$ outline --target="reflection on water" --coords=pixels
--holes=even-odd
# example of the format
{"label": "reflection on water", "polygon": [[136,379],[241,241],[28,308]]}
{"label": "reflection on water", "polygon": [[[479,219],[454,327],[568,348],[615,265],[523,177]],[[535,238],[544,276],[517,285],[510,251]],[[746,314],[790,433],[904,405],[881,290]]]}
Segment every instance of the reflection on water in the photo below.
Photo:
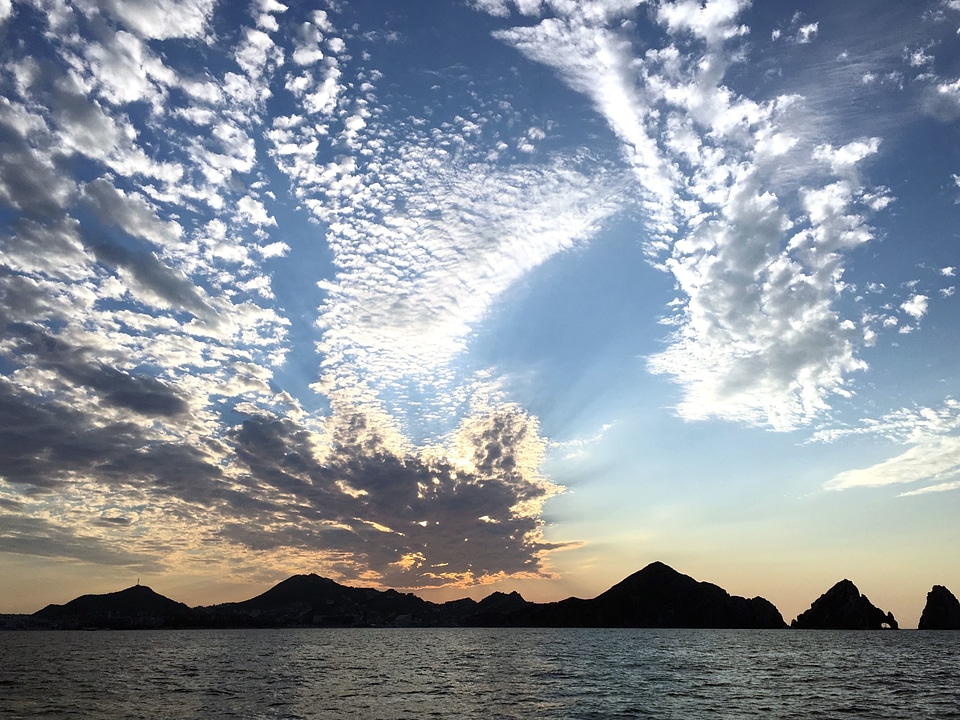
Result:
{"label": "reflection on water", "polygon": [[9,632],[0,634],[0,716],[7,718],[64,717],[85,718],[365,718],[674,718],[681,720],[728,718],[960,718],[960,633],[676,630],[476,629],[293,629],[283,630],[91,632]]}

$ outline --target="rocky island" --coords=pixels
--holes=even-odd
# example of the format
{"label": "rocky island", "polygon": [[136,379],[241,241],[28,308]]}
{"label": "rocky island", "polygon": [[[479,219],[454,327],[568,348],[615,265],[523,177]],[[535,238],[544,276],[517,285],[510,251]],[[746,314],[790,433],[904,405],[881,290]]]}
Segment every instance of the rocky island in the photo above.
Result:
{"label": "rocky island", "polygon": [[925,606],[918,624],[918,630],[960,630],[960,602],[945,586],[935,585],[927,595]]}
{"label": "rocky island", "polygon": [[808,610],[802,613],[791,623],[791,627],[798,629],[824,629],[857,630],[898,629],[898,625],[892,613],[883,611],[873,605],[850,580],[844,579],[836,584],[814,602]]}

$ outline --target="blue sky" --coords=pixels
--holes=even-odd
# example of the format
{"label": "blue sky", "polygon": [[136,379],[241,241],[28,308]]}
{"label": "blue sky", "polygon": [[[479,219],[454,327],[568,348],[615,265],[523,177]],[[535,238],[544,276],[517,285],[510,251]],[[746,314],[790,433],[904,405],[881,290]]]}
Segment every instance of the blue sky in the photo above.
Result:
{"label": "blue sky", "polygon": [[316,572],[347,583],[410,589],[434,600],[515,589],[534,600],[594,595],[654,559],[742,595],[765,595],[790,619],[843,576],[910,626],[932,583],[960,589],[957,529],[960,458],[956,302],[960,184],[960,3],[798,3],[511,0],[219,3],[214,0],[0,0],[0,566],[6,579],[2,611],[20,611],[141,581],[191,605],[246,597],[295,572]]}

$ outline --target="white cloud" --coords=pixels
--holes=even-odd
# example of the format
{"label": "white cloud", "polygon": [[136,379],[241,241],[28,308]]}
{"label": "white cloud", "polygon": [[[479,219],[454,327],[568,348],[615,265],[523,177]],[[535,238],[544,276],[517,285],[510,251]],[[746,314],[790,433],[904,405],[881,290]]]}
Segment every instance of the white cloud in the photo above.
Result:
{"label": "white cloud", "polygon": [[923,481],[929,481],[956,476],[960,471],[960,437],[950,436],[948,437],[930,437],[917,442],[903,453],[876,465],[861,469],[846,471],[837,475],[825,485],[827,490],[842,490],[857,487],[878,487],[899,484],[910,484]]}
{"label": "white cloud", "polygon": [[825,484],[827,490],[844,490],[857,487],[878,487],[925,482],[934,484],[905,494],[911,495],[955,489],[960,484],[953,479],[960,473],[960,402],[949,397],[939,409],[926,407],[899,410],[880,419],[863,421],[860,427],[843,430],[815,433],[814,440],[831,441],[851,435],[879,436],[889,441],[908,446],[902,453],[869,467],[846,471],[838,474]]}
{"label": "white cloud", "polygon": [[[761,104],[739,95],[722,83],[726,68],[739,57],[736,39],[748,31],[737,19],[746,3],[685,1],[659,4],[654,17],[669,34],[667,43],[636,57],[630,34],[613,28],[616,9],[596,3],[556,7],[557,15],[534,25],[496,32],[496,36],[535,60],[554,68],[571,87],[587,96],[615,132],[637,178],[650,235],[645,247],[654,262],[674,276],[684,302],[667,321],[676,328],[665,351],[648,359],[651,371],[672,377],[684,389],[678,412],[687,419],[718,417],[785,430],[810,421],[826,410],[832,394],[848,395],[848,376],[867,367],[856,352],[866,333],[833,306],[843,289],[844,253],[873,239],[865,216],[892,201],[884,190],[863,189],[856,164],[879,149],[879,140],[872,137],[837,147],[822,143],[814,148],[786,127],[800,98],[786,95]],[[803,150],[827,165],[841,179],[828,185],[818,185],[816,168],[793,161],[800,189],[782,189],[782,156],[797,158]],[[818,26],[810,22],[798,37],[811,40]]]}
{"label": "white cloud", "polygon": [[155,39],[165,39],[185,37],[190,38],[200,37],[205,31],[215,5],[215,0],[105,0],[102,4],[106,11],[144,38]]}
{"label": "white cloud", "polygon": [[870,155],[877,153],[881,139],[874,137],[869,139],[855,141],[840,147],[836,148],[828,144],[819,145],[814,149],[813,158],[828,163],[833,173],[841,177],[855,176],[854,174],[857,164]]}
{"label": "white cloud", "polygon": [[945,492],[960,489],[960,481],[952,481],[934,485],[919,489],[902,493],[898,496],[903,497],[909,497],[927,494],[937,492]]}
{"label": "white cloud", "polygon": [[657,18],[671,33],[690,32],[712,44],[740,35],[746,34],[747,28],[735,22],[741,11],[749,5],[748,0],[714,0],[710,2],[702,3],[697,0],[676,0],[672,2],[663,2],[657,10]]}
{"label": "white cloud", "polygon": [[363,218],[369,213],[353,211],[333,221],[328,239],[336,250],[335,263],[343,268],[332,282],[322,283],[329,296],[322,306],[319,321],[324,330],[321,348],[329,363],[378,383],[401,383],[417,377],[443,387],[448,366],[464,348],[470,333],[494,301],[519,278],[551,256],[593,235],[598,224],[618,206],[614,200],[617,183],[610,178],[559,162],[544,168],[530,167],[497,172],[479,165],[460,168],[426,148],[400,147],[402,159],[395,176],[417,178],[416,184],[408,187],[392,182],[366,200],[371,208],[381,203],[383,194],[403,193],[404,212],[388,214],[378,223]]}
{"label": "white cloud", "polygon": [[912,50],[905,50],[904,52],[907,60],[910,66],[916,68],[922,67],[928,65],[932,65],[935,59],[934,57],[926,52],[927,48],[920,47]]}
{"label": "white cloud", "polygon": [[261,201],[248,195],[241,198],[237,204],[238,215],[246,221],[257,226],[277,226],[275,218],[270,215]]}
{"label": "white cloud", "polygon": [[945,277],[954,277],[956,273],[956,268],[952,266],[948,266],[941,269],[940,274]]}
{"label": "white cloud", "polygon": [[901,309],[916,320],[920,319],[926,314],[928,307],[928,297],[920,294],[913,294],[908,300],[901,304]]}
{"label": "white cloud", "polygon": [[470,4],[474,7],[479,10],[498,17],[509,17],[510,13],[506,0],[469,0]]}
{"label": "white cloud", "polygon": [[819,24],[816,22],[799,26],[797,34],[797,42],[801,44],[811,43],[818,33]]}
{"label": "white cloud", "polygon": [[243,40],[236,50],[235,55],[237,62],[249,77],[258,78],[265,72],[273,72],[275,68],[283,64],[284,58],[282,50],[273,42],[268,33],[258,30],[247,28],[244,32]]}
{"label": "white cloud", "polygon": [[173,74],[139,37],[127,32],[120,31],[97,43],[90,43],[83,49],[91,73],[102,97],[112,104],[126,104],[142,100],[150,102],[157,111],[161,111],[165,94],[159,85],[169,84],[174,78]]}

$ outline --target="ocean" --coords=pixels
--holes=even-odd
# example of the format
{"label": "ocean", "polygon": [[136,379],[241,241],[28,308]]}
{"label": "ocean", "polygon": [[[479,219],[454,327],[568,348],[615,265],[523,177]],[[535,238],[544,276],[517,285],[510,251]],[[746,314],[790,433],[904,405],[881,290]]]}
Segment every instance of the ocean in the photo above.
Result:
{"label": "ocean", "polygon": [[353,718],[372,719],[475,718],[598,719],[881,718],[885,719],[960,718],[960,632],[592,629],[316,629],[71,632],[50,631],[0,632],[0,718]]}

